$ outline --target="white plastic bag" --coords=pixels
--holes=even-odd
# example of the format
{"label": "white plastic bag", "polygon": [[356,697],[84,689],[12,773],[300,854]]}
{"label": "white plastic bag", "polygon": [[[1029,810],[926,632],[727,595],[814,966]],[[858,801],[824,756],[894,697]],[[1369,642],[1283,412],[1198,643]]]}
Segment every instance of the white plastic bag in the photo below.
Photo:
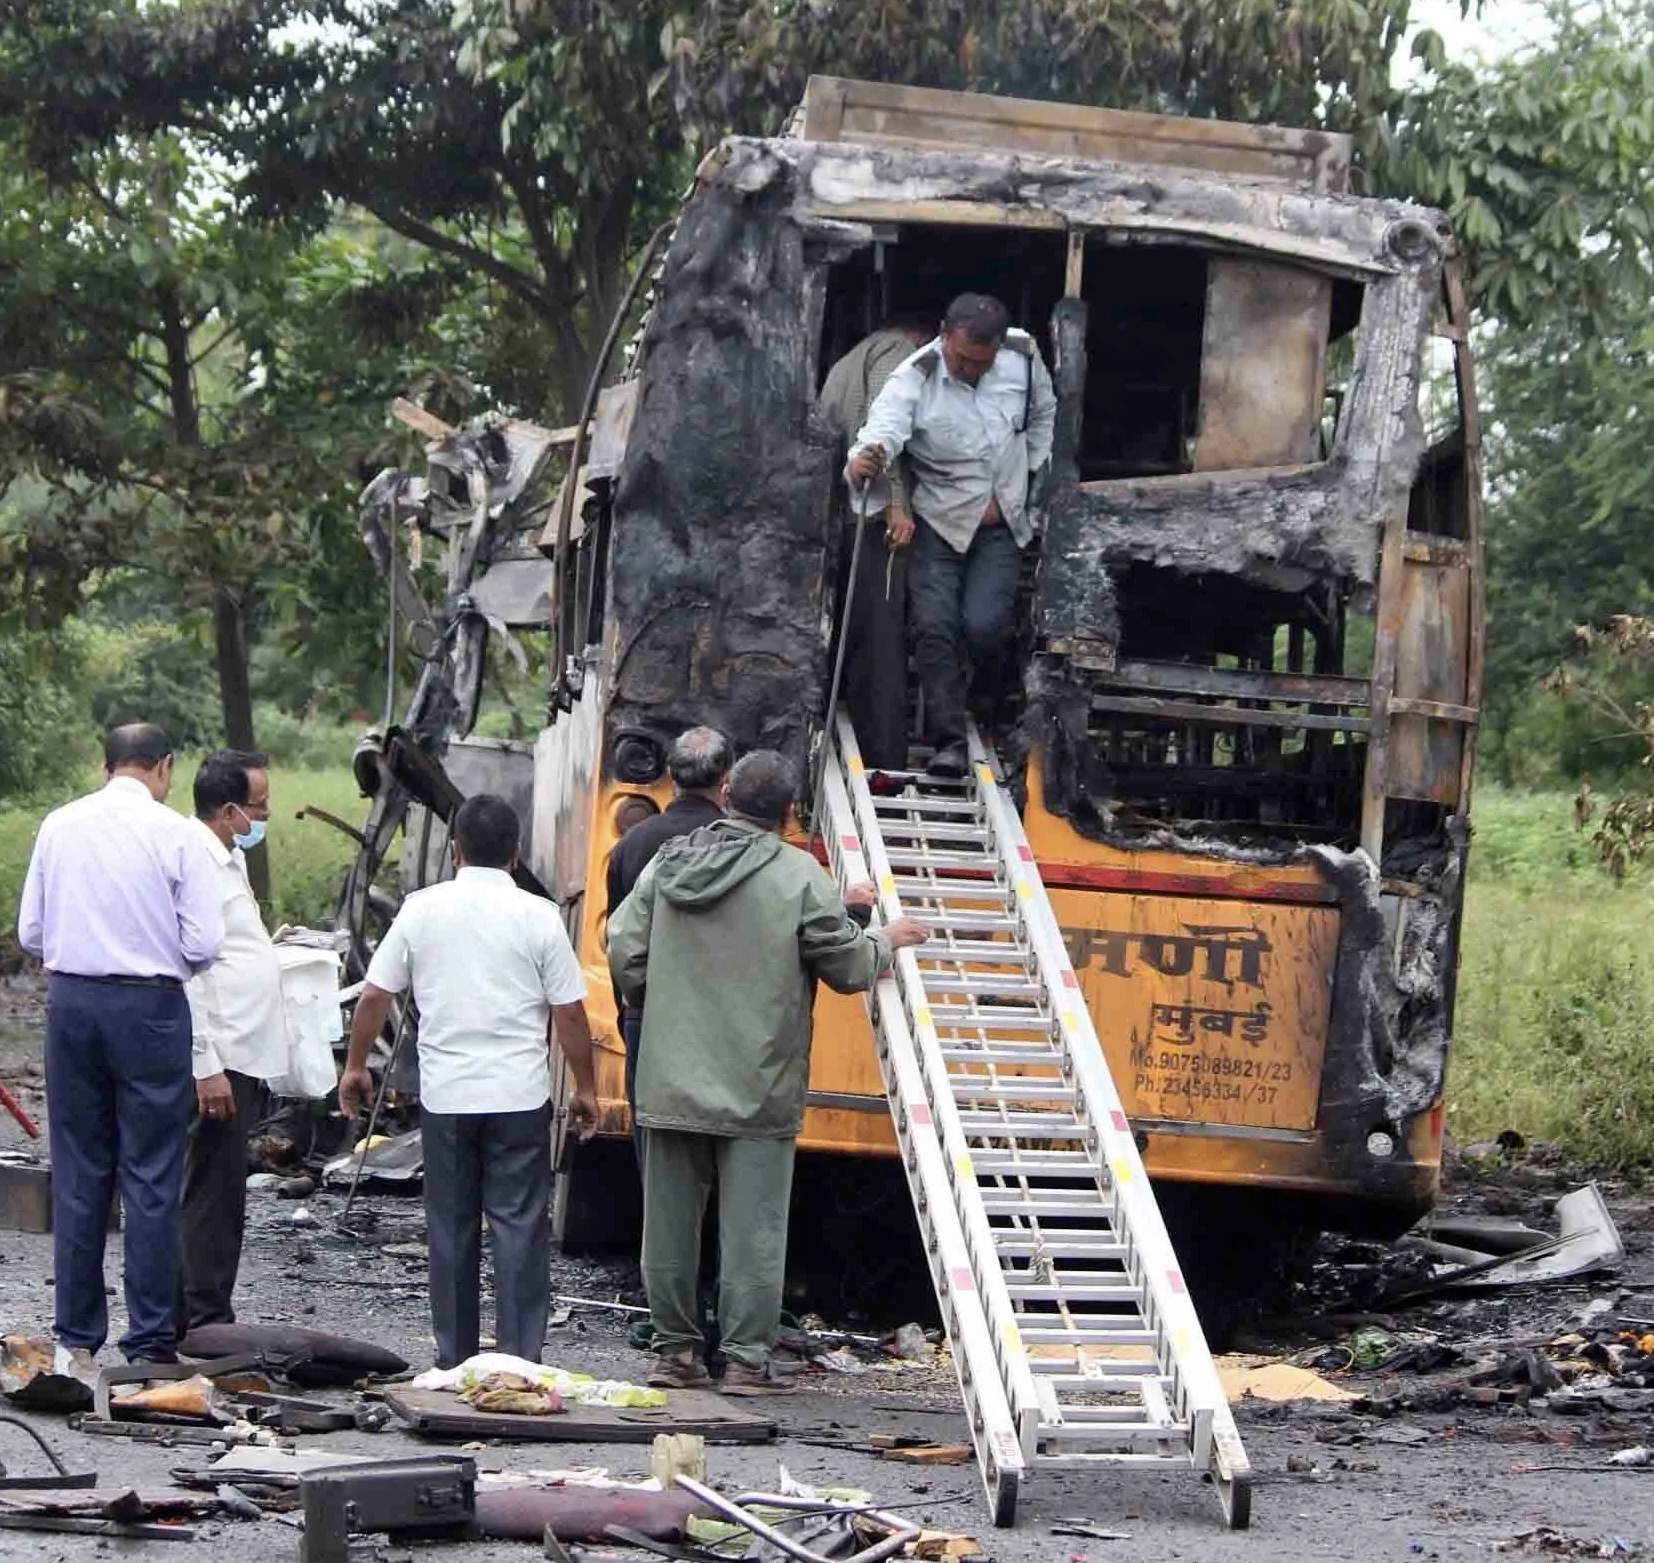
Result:
{"label": "white plastic bag", "polygon": [[318,1099],[326,1097],[338,1084],[333,1044],[343,1033],[338,987],[339,959],[333,952],[295,944],[279,944],[276,948],[282,971],[283,1008],[288,1041],[288,1067],[284,1074],[268,1083],[271,1091],[278,1096]]}

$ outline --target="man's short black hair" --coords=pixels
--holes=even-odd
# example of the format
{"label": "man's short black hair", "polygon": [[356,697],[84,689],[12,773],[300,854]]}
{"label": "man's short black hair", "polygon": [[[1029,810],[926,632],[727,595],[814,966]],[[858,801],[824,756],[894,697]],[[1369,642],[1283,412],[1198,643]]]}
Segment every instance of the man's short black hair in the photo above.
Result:
{"label": "man's short black hair", "polygon": [[782,826],[797,795],[797,778],[791,763],[776,750],[759,750],[748,754],[738,761],[730,775],[728,803],[732,812],[752,822],[774,828]]}
{"label": "man's short black hair", "polygon": [[723,734],[709,727],[694,727],[680,734],[669,750],[667,766],[674,783],[681,789],[689,791],[703,791],[719,785],[730,771],[733,760],[732,746]]}
{"label": "man's short black hair", "polygon": [[268,769],[268,756],[257,752],[223,750],[212,752],[203,759],[194,779],[193,798],[196,815],[204,820],[216,815],[226,805],[246,806],[251,796],[249,772]]}
{"label": "man's short black hair", "polygon": [[961,330],[972,343],[985,345],[1002,341],[1010,325],[1009,312],[1004,304],[992,296],[974,293],[966,293],[956,297],[948,307],[942,323],[944,331]]}
{"label": "man's short black hair", "polygon": [[453,817],[452,831],[465,863],[470,866],[504,869],[509,867],[519,845],[520,823],[512,806],[500,796],[485,793],[476,795],[463,802]]}
{"label": "man's short black hair", "polygon": [[160,726],[149,723],[134,723],[115,727],[107,733],[104,744],[105,767],[111,771],[125,765],[151,771],[174,752],[172,740]]}

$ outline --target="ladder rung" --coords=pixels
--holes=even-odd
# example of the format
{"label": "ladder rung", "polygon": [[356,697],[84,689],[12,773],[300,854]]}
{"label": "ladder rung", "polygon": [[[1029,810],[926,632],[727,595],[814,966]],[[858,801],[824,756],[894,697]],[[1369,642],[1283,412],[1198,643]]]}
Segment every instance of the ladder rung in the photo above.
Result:
{"label": "ladder rung", "polygon": [[1085,1201],[1071,1201],[1049,1197],[1046,1191],[1027,1191],[990,1188],[982,1189],[982,1206],[989,1215],[1036,1219],[1073,1218],[1095,1213],[1099,1219],[1106,1219],[1108,1212],[1101,1194],[1094,1188],[1087,1191]]}
{"label": "ladder rung", "polygon": [[889,818],[911,813],[936,817],[954,817],[968,815],[980,817],[981,805],[977,797],[957,798],[919,795],[915,796],[877,796],[873,798],[873,808],[880,818]]}
{"label": "ladder rung", "polygon": [[[1109,1445],[1122,1442],[1159,1444],[1176,1441],[1185,1429],[1176,1423],[1164,1424],[1145,1419],[1139,1410],[1134,1421],[1086,1424],[1041,1424],[1036,1439],[1041,1443],[1048,1442]],[[1163,1459],[1187,1464],[1187,1449],[1170,1451]]]}
{"label": "ladder rung", "polygon": [[1007,1151],[985,1150],[971,1152],[977,1173],[1001,1176],[1028,1176],[1051,1177],[1057,1176],[1090,1177],[1095,1175],[1095,1163],[1088,1154],[1078,1151],[1039,1151],[1019,1149]]}
{"label": "ladder rung", "polygon": [[1070,1283],[1060,1281],[1055,1285],[1030,1281],[1026,1282],[1010,1277],[1005,1278],[1007,1290],[1013,1298],[1023,1302],[1049,1301],[1054,1302],[1074,1301],[1136,1303],[1139,1295],[1135,1286],[1121,1282],[1118,1278],[1110,1285],[1104,1276],[1096,1276],[1086,1283],[1077,1281]]}
{"label": "ladder rung", "polygon": [[957,909],[948,913],[921,912],[911,914],[933,931],[948,934],[969,934],[985,932],[1002,932],[1016,934],[1021,931],[1021,925],[1015,917],[989,912],[979,912]]}
{"label": "ladder rung", "polygon": [[887,863],[894,869],[907,868],[976,871],[986,874],[997,874],[1000,866],[998,858],[984,846],[983,850],[974,852],[939,850],[932,851],[924,848],[893,847],[886,850]]}
{"label": "ladder rung", "polygon": [[940,1029],[1018,1030],[1049,1034],[1054,1023],[1052,1015],[1035,1006],[981,1005],[941,1002],[930,1005],[932,1022]]}
{"label": "ladder rung", "polygon": [[1145,1328],[1130,1329],[1047,1327],[1032,1323],[1024,1325],[1020,1322],[1024,1316],[1018,1315],[1020,1333],[1026,1342],[1037,1346],[1064,1345],[1155,1346],[1156,1334]]}
{"label": "ladder rung", "polygon": [[917,876],[910,870],[895,871],[898,894],[904,903],[904,911],[909,909],[906,904],[909,900],[946,902],[958,900],[995,901],[1008,905],[1013,894],[1005,883],[984,879],[946,879],[935,876]]}
{"label": "ladder rung", "polygon": [[1036,1080],[1024,1077],[967,1073],[950,1069],[948,1077],[955,1099],[1027,1102],[1072,1102],[1077,1094],[1073,1082]]}
{"label": "ladder rung", "polygon": [[1128,1249],[1111,1234],[1100,1231],[1093,1240],[1083,1233],[1025,1235],[1009,1232],[995,1232],[994,1247],[1001,1259],[1046,1257],[1051,1260],[1076,1259],[1123,1262],[1128,1258]]}
{"label": "ladder rung", "polygon": [[953,820],[921,819],[904,820],[890,819],[883,822],[883,833],[888,851],[901,849],[894,846],[896,842],[911,841],[921,847],[948,842],[964,842],[976,845],[986,854],[992,850],[992,832],[984,825]]}
{"label": "ladder rung", "polygon": [[998,975],[988,972],[955,974],[936,972],[921,972],[923,984],[927,992],[974,994],[996,997],[1026,997],[1032,1000],[1042,999],[1046,991],[1043,984],[1031,981],[1025,976]]}
{"label": "ladder rung", "polygon": [[966,1134],[997,1138],[1053,1139],[1082,1141],[1094,1132],[1092,1126],[1081,1123],[1070,1117],[1040,1113],[1007,1113],[1002,1115],[976,1112],[959,1114],[960,1127]]}
{"label": "ladder rung", "polygon": [[946,1045],[941,1048],[941,1054],[945,1062],[974,1063],[999,1067],[1035,1067],[1057,1069],[1063,1065],[1063,1056],[1057,1049],[1043,1046],[984,1046],[978,1047]]}
{"label": "ladder rung", "polygon": [[950,942],[934,940],[914,949],[922,970],[930,963],[950,963],[1016,965],[1029,966],[1030,953],[1016,943],[978,940],[954,940]]}

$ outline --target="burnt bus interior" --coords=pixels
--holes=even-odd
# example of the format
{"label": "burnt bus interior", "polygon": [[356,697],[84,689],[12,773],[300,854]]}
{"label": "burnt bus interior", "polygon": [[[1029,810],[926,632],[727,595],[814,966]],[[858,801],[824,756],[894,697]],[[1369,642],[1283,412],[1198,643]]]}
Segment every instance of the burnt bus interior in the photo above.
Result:
{"label": "burnt bus interior", "polygon": [[[1200,474],[1302,472],[1335,457],[1352,375],[1358,371],[1365,287],[1358,281],[1268,257],[1096,230],[1073,248],[1065,231],[896,223],[874,226],[874,240],[829,268],[817,384],[837,359],[884,321],[937,322],[951,297],[965,290],[994,293],[1036,341],[1060,388],[1054,324],[1077,269],[1083,313],[1084,374],[1070,464],[1064,473],[1061,412],[1055,481],[1133,496],[1132,485],[1199,484]],[[1121,842],[1164,831],[1255,847],[1319,841],[1348,850],[1360,841],[1374,639],[1374,592],[1363,584],[1301,570],[1289,583],[1126,560],[1108,567],[1117,621],[1111,657],[1057,657],[1037,632],[1032,573],[1062,565],[1048,558],[1029,568],[1023,660],[1089,689],[1082,788],[1093,807],[1071,817],[1085,833]],[[1408,530],[1452,541],[1466,538],[1462,426],[1451,343],[1431,337],[1418,400],[1429,443],[1409,504]],[[1410,801],[1393,791],[1384,820],[1385,853],[1439,834],[1458,798],[1442,794]],[[1246,525],[1245,516],[1213,507],[1212,527]],[[1371,517],[1376,550],[1384,517]]]}

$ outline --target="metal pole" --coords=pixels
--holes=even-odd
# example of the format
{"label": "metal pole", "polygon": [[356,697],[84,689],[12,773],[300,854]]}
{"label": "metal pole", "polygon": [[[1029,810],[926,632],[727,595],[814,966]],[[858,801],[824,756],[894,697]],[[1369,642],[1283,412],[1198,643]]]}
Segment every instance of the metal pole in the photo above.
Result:
{"label": "metal pole", "polygon": [[847,582],[839,619],[838,641],[828,700],[812,787],[810,843],[818,837],[823,810],[823,780],[836,717],[838,697],[846,655],[848,635],[859,575],[859,563],[872,489],[871,483],[863,483],[859,489],[855,528]]}
{"label": "metal pole", "polygon": [[358,1191],[365,1166],[367,1144],[373,1137],[381,1109],[412,1012],[411,999],[404,999],[388,1061],[382,1074],[362,1143],[364,1147],[357,1156],[355,1169],[345,1207],[339,1218],[338,1225],[341,1229],[346,1228]]}

